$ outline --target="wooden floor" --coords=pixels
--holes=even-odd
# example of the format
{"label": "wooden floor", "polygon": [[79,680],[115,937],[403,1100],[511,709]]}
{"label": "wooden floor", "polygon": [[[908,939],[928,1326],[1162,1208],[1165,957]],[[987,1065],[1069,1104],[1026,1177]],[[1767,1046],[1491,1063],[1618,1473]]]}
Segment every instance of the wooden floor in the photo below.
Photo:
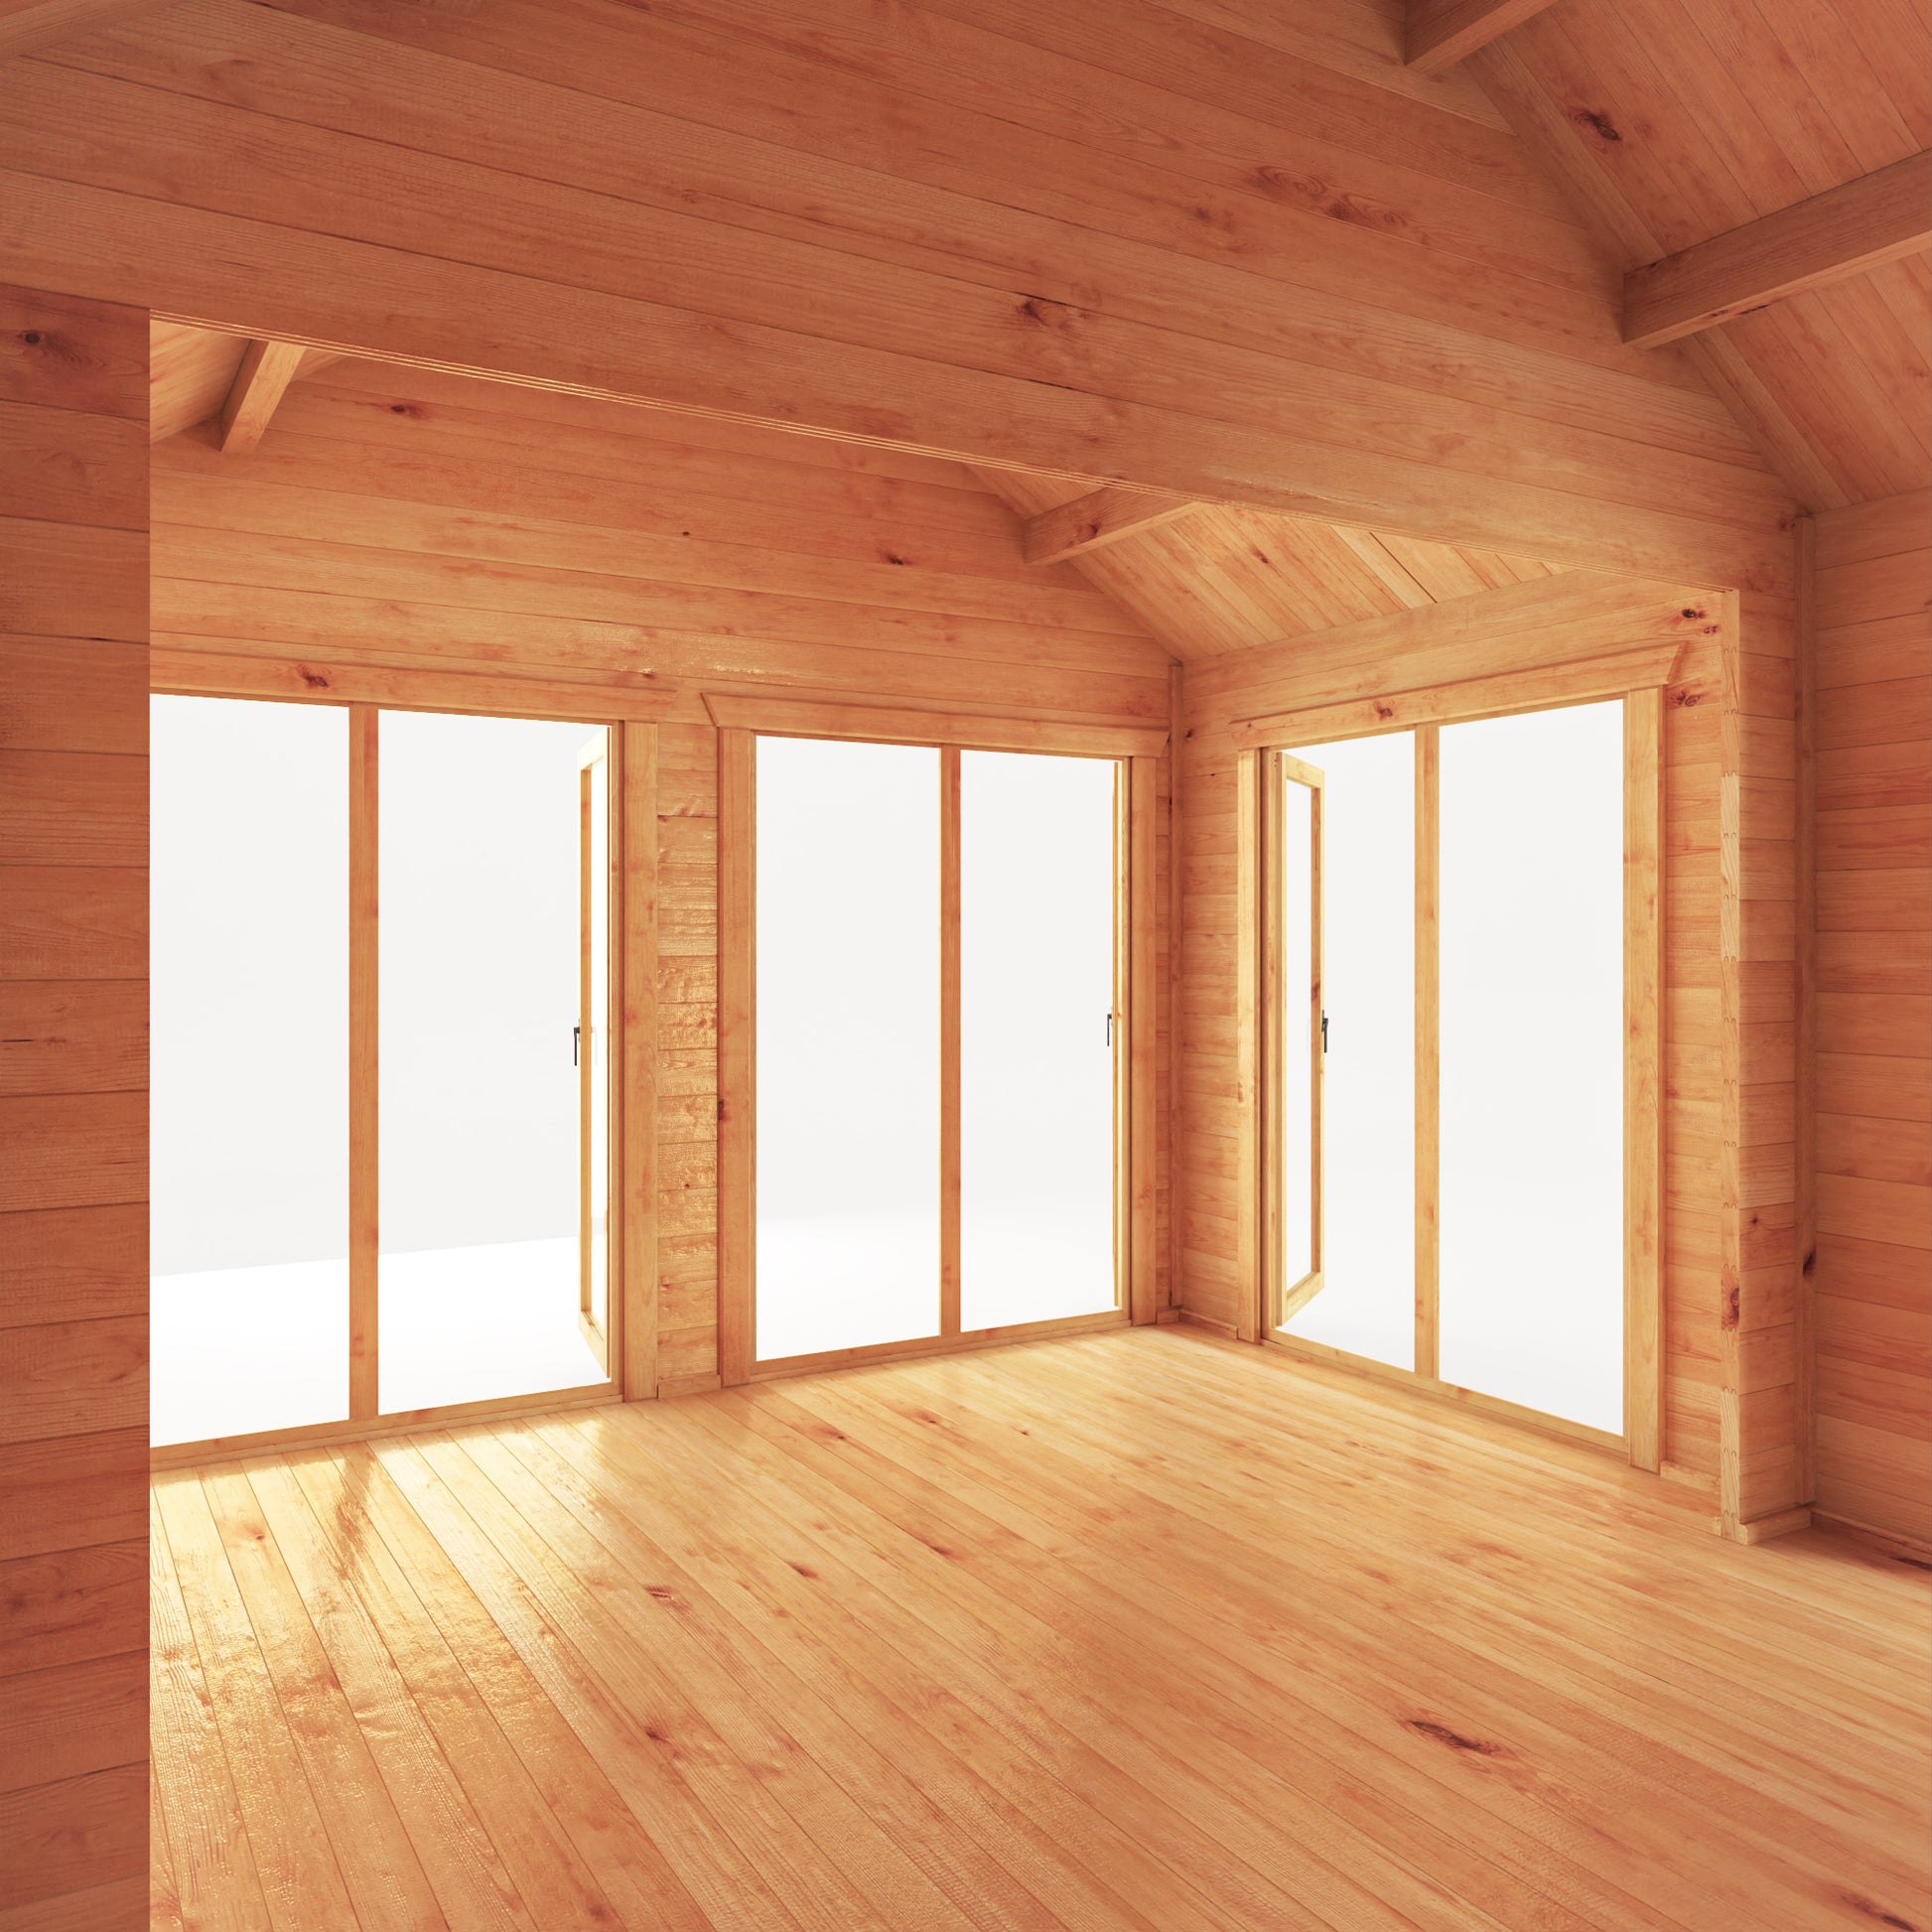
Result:
{"label": "wooden floor", "polygon": [[738,1932],[962,1932],[962,1928],[1684,1928],[1689,1932],[1927,1926],[1929,1607],[1925,1572],[1817,1534],[1746,1551],[1714,1538],[1705,1500],[1587,1451],[1374,1394],[1334,1373],[1169,1330],[1127,1332],[168,1474],[154,1481],[154,1924],[229,1928],[736,1928]]}

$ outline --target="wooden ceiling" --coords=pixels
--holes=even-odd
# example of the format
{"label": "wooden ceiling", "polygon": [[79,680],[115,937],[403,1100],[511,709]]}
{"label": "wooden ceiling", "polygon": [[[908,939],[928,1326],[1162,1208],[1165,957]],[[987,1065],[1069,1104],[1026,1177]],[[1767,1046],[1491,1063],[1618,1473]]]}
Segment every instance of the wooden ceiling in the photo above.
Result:
{"label": "wooden ceiling", "polygon": [[[1221,506],[1199,506],[1168,525],[1081,557],[1078,572],[1182,660],[1255,645],[1556,573],[1552,564],[1298,518]],[[158,443],[219,418],[242,360],[246,340],[183,325],[157,323],[153,330],[150,435]],[[950,477],[954,487],[998,496],[1015,514],[1009,531],[1015,564],[1020,561],[1026,518],[1079,496],[1080,486],[1035,476],[926,461],[922,473]],[[467,393],[463,381],[366,363],[334,375],[328,393],[358,383],[366,395],[446,398]],[[607,422],[616,436],[676,434],[677,415],[577,401],[576,417]],[[786,475],[809,450],[786,431],[735,431],[734,446]],[[306,386],[271,427],[267,453],[278,458],[313,432]],[[529,471],[547,471],[540,417],[530,417]],[[280,474],[243,462],[232,471],[236,488]],[[311,354],[295,380],[303,384],[341,358]],[[1031,574],[1043,590],[1078,580],[1050,566]],[[476,407],[488,410],[493,385],[478,385]],[[348,423],[377,421],[366,410],[344,418]],[[368,449],[372,471],[384,460],[373,442]],[[890,510],[878,519],[885,535],[893,529]]]}
{"label": "wooden ceiling", "polygon": [[18,58],[0,103],[0,237],[15,279],[265,337],[803,427],[1097,482],[1114,479],[1433,541],[1775,592],[1789,582],[1788,491],[1681,350],[1620,342],[1621,269],[1465,70],[1433,79],[1404,66],[1402,10],[1387,0],[1296,0],[1294,7],[958,0],[879,7],[870,0],[467,0],[460,7],[393,0],[186,0]]}
{"label": "wooden ceiling", "polygon": [[[1920,0],[1621,0],[1617,6],[1559,0],[1470,63],[1498,100],[1535,114],[1535,125],[1567,151],[1552,158],[1632,267],[1739,227],[1932,148],[1932,25]],[[1717,330],[1717,381],[1809,508],[1822,509],[1925,487],[1932,467],[1932,264],[1924,251],[1773,304]]]}
{"label": "wooden ceiling", "polygon": [[[619,290],[630,247],[655,297],[712,317],[744,403],[760,331],[785,316],[821,350],[833,339],[930,355],[928,392],[968,411],[947,447],[1031,462],[1066,423],[1125,478],[1176,484],[1144,450],[1145,404],[1206,430],[1217,486],[1183,515],[1079,557],[1076,567],[1183,658],[1246,646],[1568,567],[1638,568],[1683,541],[1725,548],[1778,512],[1768,467],[1804,507],[1823,508],[1922,487],[1932,474],[1932,272],[1922,249],[1651,350],[1615,343],[1624,273],[1918,156],[1932,145],[1932,38],[1920,0],[1428,1],[1475,46],[1435,77],[1403,61],[1403,0],[1319,0],[1231,8],[1215,0],[1123,0],[1099,36],[1067,5],[938,0],[876,17],[856,0],[667,0],[648,9],[570,0],[571,36],[543,36],[527,0],[426,6],[379,0],[195,0],[24,63],[26,115],[46,136],[31,165],[53,176],[263,219],[278,207],[319,227],[534,274],[574,234],[584,283]],[[157,349],[156,435],[217,408],[241,342],[177,330]],[[1026,517],[1079,497],[1090,484],[982,466],[973,474]],[[567,114],[582,137],[537,164],[518,129]],[[912,415],[880,393],[846,428],[892,437]],[[1024,378],[1031,396],[974,387],[981,371]],[[804,251],[831,242],[836,297]],[[1261,448],[1293,483],[1260,489]]]}

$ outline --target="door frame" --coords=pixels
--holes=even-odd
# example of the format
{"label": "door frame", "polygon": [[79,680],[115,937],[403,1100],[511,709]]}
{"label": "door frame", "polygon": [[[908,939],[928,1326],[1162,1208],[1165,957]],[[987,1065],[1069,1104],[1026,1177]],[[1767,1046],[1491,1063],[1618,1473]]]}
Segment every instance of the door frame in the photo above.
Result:
{"label": "door frame", "polygon": [[[913,1358],[1148,1322],[1157,1318],[1157,1056],[1156,870],[1158,761],[1167,749],[1167,728],[1084,725],[773,697],[706,694],[706,705],[719,729],[719,1372],[723,1387],[861,1363]],[[941,782],[956,803],[960,751],[1020,752],[1110,759],[1117,764],[1115,982],[1125,1049],[1116,1057],[1115,1158],[1116,1307],[1094,1313],[961,1331],[956,1256],[959,1151],[954,1131],[957,1039],[944,1036],[942,1017],[957,1006],[944,995],[956,992],[958,888],[957,813],[943,814],[940,874],[942,1071],[940,1332],[930,1336],[762,1360],[756,1355],[756,742],[762,735],[932,747],[941,754]]]}
{"label": "door frame", "polygon": [[[1244,1294],[1240,1337],[1625,1455],[1634,1466],[1654,1471],[1660,1463],[1663,1403],[1663,1109],[1662,695],[1680,651],[1672,644],[1511,676],[1507,690],[1486,679],[1248,720],[1237,726],[1239,892],[1237,918],[1242,1118],[1237,1152]],[[1623,714],[1624,1206],[1624,1428],[1609,1433],[1444,1381],[1438,1371],[1438,826],[1439,727],[1605,701],[1619,701]],[[1414,731],[1417,762],[1416,944],[1416,1367],[1405,1369],[1288,1333],[1282,1325],[1302,1303],[1287,1306],[1273,1149],[1279,1144],[1285,1003],[1282,903],[1277,884],[1284,747]]]}
{"label": "door frame", "polygon": [[[671,695],[506,675],[484,677],[413,667],[346,666],[272,658],[229,658],[160,647],[151,652],[150,695],[322,705],[347,711],[349,748],[350,1169],[350,1414],[340,1420],[150,1448],[151,1468],[192,1466],[227,1455],[368,1439],[425,1427],[597,1405],[655,1395],[656,1317],[656,726],[671,704]],[[560,720],[608,729],[611,907],[609,1139],[613,1175],[610,1204],[607,1377],[584,1384],[478,1401],[383,1413],[377,1403],[375,1171],[378,1037],[375,1017],[377,713],[384,710]]]}

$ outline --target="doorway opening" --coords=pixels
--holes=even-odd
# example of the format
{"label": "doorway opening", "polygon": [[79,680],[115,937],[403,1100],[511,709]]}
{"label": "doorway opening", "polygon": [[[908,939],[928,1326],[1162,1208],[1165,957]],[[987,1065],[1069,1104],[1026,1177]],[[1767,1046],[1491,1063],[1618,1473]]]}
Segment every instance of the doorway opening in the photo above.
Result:
{"label": "doorway opening", "polygon": [[209,1443],[611,1387],[612,733],[594,723],[163,695],[153,698],[153,1443]]}
{"label": "doorway opening", "polygon": [[1264,908],[1266,1333],[1291,1348],[1409,1378],[1610,1445],[1623,1445],[1650,1388],[1628,1359],[1654,1323],[1655,1066],[1641,1065],[1637,1025],[1656,941],[1648,835],[1632,840],[1647,773],[1654,801],[1656,698],[1647,691],[1622,700],[1429,724],[1334,742],[1299,743],[1260,755]]}

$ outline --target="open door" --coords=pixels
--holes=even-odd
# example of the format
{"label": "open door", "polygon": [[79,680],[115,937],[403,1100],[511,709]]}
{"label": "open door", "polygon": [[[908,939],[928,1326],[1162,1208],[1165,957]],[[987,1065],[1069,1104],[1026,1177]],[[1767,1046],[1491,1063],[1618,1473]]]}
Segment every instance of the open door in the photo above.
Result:
{"label": "open door", "polygon": [[580,760],[579,831],[580,873],[580,998],[574,1047],[578,1075],[580,1172],[579,1195],[580,1326],[602,1369],[610,1375],[609,1321],[611,1156],[609,1124],[611,945],[610,914],[610,731],[601,729],[584,749]]}
{"label": "open door", "polygon": [[1322,1290],[1322,1098],[1327,1027],[1323,991],[1323,770],[1280,752],[1280,782],[1273,788],[1274,848],[1280,855],[1280,918],[1274,967],[1280,992],[1272,1007],[1279,1017],[1281,1078],[1274,1084],[1277,1118],[1271,1125],[1280,1173],[1276,1271],[1280,1302],[1271,1325],[1279,1328]]}

